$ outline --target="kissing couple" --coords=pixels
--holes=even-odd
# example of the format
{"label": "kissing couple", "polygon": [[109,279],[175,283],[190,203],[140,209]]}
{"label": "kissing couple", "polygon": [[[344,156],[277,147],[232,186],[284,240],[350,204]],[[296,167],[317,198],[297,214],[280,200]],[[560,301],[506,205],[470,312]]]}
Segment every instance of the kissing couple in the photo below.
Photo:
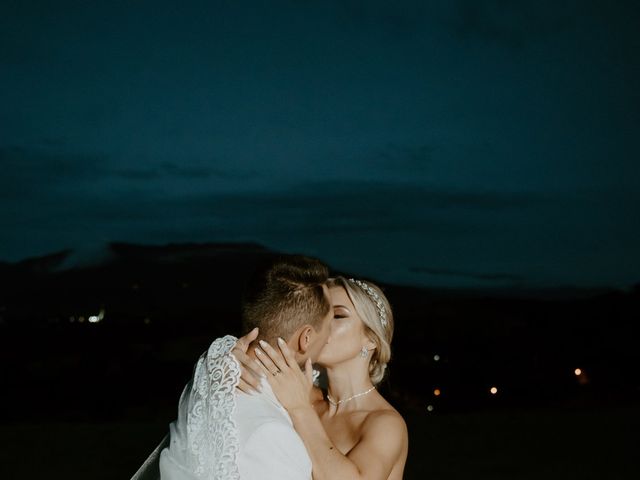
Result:
{"label": "kissing couple", "polygon": [[[329,268],[318,260],[301,256],[284,256],[273,261],[253,276],[245,292],[242,304],[243,329],[249,333],[239,339],[229,335],[215,340],[199,358],[190,381],[180,396],[177,419],[169,425],[168,445],[157,448],[134,476],[135,480],[150,478],[165,480],[322,480],[326,479],[373,480],[401,480],[408,451],[408,435],[405,421],[395,408],[385,400],[375,387],[383,380],[391,354],[390,345],[393,333],[393,315],[389,304],[381,289],[372,283],[340,277],[329,278]],[[312,369],[312,362],[326,373],[326,392],[319,388],[319,371]]]}

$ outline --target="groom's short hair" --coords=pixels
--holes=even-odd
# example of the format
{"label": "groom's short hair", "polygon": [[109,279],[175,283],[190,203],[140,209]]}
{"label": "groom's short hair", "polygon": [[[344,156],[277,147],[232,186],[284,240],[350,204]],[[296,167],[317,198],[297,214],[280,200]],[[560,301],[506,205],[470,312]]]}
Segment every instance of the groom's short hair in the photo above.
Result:
{"label": "groom's short hair", "polygon": [[249,282],[245,290],[242,305],[243,328],[248,331],[258,326],[260,331],[259,337],[268,340],[272,340],[279,336],[287,340],[301,325],[310,324],[317,330],[321,328],[321,322],[332,307],[323,287],[328,280],[329,268],[317,259],[298,255],[279,257],[258,269]]}

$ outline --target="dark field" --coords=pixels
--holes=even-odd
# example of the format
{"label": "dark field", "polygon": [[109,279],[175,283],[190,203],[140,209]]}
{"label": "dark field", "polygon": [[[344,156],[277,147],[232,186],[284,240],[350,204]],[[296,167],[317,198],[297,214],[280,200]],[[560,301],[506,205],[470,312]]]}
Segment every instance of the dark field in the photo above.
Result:
{"label": "dark field", "polygon": [[[584,479],[640,479],[640,468],[637,456],[637,437],[640,430],[640,412],[637,408],[577,411],[541,410],[459,414],[413,415],[407,416],[410,433],[410,453],[405,475],[406,479],[510,479]],[[0,452],[0,479],[128,479],[166,433],[166,422],[172,414],[167,413],[167,419],[139,422],[114,421],[106,423],[38,423],[3,425],[0,429],[4,445]]]}

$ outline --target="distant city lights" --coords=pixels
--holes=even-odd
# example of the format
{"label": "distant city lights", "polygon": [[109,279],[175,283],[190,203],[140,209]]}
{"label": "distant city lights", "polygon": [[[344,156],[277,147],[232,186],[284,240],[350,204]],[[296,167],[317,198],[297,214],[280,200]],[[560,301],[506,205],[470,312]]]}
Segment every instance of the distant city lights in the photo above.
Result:
{"label": "distant city lights", "polygon": [[574,369],[574,373],[577,379],[579,384],[584,385],[588,384],[590,381],[586,372],[579,368]]}
{"label": "distant city lights", "polygon": [[497,387],[494,386],[490,388],[490,393],[493,395],[497,394],[498,390]]}
{"label": "distant city lights", "polygon": [[100,309],[100,311],[98,315],[90,316],[89,318],[89,322],[92,323],[97,323],[103,320],[105,314],[105,310],[104,309]]}
{"label": "distant city lights", "polygon": [[69,322],[72,323],[78,322],[79,323],[84,323],[86,319],[89,323],[96,323],[100,322],[104,319],[105,313],[105,309],[100,309],[98,315],[92,315],[87,317],[83,316],[77,316],[79,317],[71,316],[69,318]]}

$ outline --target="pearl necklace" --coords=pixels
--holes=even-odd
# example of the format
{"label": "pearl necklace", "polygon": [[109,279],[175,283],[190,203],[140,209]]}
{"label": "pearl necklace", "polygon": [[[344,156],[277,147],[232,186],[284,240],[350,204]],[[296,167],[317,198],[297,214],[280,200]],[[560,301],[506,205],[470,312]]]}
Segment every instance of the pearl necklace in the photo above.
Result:
{"label": "pearl necklace", "polygon": [[329,394],[327,392],[327,398],[330,404],[334,406],[338,406],[339,404],[347,402],[358,397],[369,393],[377,387],[374,386],[364,392],[359,393],[345,399],[335,402]]}

